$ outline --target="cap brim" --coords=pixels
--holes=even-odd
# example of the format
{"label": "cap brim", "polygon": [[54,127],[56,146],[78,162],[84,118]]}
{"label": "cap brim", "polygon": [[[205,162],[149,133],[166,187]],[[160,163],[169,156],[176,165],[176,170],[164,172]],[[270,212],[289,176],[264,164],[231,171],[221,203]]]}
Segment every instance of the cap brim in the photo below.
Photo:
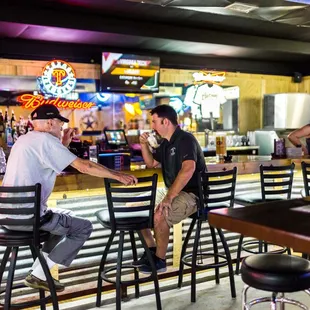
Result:
{"label": "cap brim", "polygon": [[70,122],[68,121],[70,120],[60,115],[59,115],[55,118],[57,118],[62,121],[66,123]]}

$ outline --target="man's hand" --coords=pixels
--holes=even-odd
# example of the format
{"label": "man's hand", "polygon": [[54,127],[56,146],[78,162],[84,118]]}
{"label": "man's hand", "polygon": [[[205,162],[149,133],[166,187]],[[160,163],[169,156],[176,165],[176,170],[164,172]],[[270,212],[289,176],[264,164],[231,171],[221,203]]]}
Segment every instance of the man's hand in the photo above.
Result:
{"label": "man's hand", "polygon": [[140,144],[148,144],[148,140],[147,140],[149,136],[149,133],[145,132],[146,133],[141,134],[139,138]]}
{"label": "man's hand", "polygon": [[138,181],[136,177],[135,176],[122,173],[118,176],[118,181],[124,184],[125,185],[134,185],[138,183]]}
{"label": "man's hand", "polygon": [[63,130],[62,144],[67,147],[68,147],[72,139],[72,138],[75,134],[75,129],[71,128],[67,128]]}
{"label": "man's hand", "polygon": [[156,212],[161,212],[162,215],[164,211],[165,213],[165,215],[168,216],[172,206],[172,199],[166,196],[165,197],[162,201],[157,207]]}

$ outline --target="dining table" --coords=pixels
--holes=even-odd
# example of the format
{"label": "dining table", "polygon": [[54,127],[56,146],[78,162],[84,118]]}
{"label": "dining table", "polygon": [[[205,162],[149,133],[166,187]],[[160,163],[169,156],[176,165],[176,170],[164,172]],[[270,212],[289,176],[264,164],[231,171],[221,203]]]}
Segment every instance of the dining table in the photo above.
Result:
{"label": "dining table", "polygon": [[283,200],[259,203],[244,207],[238,207],[215,209],[209,212],[208,217],[209,224],[214,227],[224,229],[232,232],[236,232],[246,236],[253,237],[274,244],[280,245],[291,248],[295,251],[310,254],[310,197],[305,197],[299,199]]}

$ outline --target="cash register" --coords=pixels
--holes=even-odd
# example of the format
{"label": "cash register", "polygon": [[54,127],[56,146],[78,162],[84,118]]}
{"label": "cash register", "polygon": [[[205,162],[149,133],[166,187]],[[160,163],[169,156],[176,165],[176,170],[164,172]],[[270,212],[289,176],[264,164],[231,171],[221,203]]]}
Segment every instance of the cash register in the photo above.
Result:
{"label": "cash register", "polygon": [[131,154],[127,138],[125,132],[121,129],[112,130],[104,130],[104,133],[106,145],[106,150],[99,152],[98,157],[98,162],[103,165],[107,167],[112,169],[119,170],[123,168],[130,168],[130,162]]}

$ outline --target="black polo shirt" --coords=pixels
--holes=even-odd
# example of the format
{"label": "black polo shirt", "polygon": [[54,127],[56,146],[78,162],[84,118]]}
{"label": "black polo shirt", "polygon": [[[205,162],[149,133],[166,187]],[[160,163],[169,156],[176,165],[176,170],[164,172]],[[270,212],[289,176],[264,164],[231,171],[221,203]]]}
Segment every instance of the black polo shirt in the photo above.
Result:
{"label": "black polo shirt", "polygon": [[160,146],[156,149],[153,155],[155,160],[161,163],[163,176],[166,187],[170,187],[173,183],[182,167],[183,161],[190,160],[194,160],[196,163],[196,169],[192,177],[182,191],[191,192],[198,195],[198,189],[197,182],[198,174],[206,168],[204,156],[201,148],[198,142],[194,136],[190,133],[184,131],[177,127],[170,140],[164,139]]}

